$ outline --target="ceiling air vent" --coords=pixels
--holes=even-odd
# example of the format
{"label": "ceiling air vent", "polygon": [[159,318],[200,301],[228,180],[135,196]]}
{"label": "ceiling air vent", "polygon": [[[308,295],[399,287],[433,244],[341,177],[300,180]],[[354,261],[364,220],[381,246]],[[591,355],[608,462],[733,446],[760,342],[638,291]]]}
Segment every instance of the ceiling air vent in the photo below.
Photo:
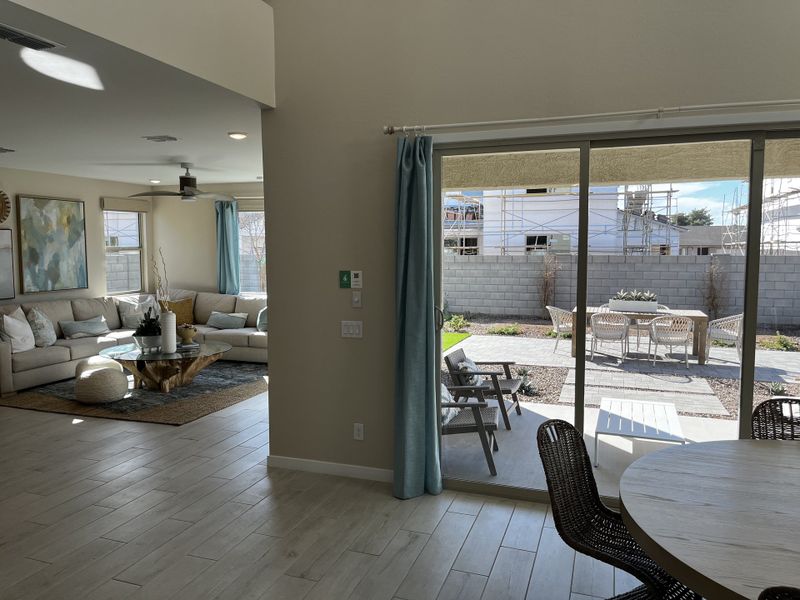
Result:
{"label": "ceiling air vent", "polygon": [[178,138],[170,135],[153,135],[151,136],[143,136],[143,140],[144,139],[148,141],[161,143],[166,142],[171,142],[178,141]]}
{"label": "ceiling air vent", "polygon": [[0,23],[0,38],[21,46],[37,50],[46,50],[59,47],[63,47],[63,45],[37,36],[19,29]]}
{"label": "ceiling air vent", "polygon": [[7,153],[11,153],[15,152],[15,150],[7,148],[1,147],[0,148],[0,154]]}

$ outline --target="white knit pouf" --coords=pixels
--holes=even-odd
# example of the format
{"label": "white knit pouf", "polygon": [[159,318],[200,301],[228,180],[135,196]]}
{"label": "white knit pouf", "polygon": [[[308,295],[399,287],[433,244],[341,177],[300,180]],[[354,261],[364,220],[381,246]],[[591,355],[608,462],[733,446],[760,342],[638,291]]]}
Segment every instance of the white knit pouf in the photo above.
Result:
{"label": "white knit pouf", "polygon": [[128,379],[121,369],[100,367],[92,369],[86,369],[77,376],[75,384],[75,396],[77,401],[86,404],[103,404],[121,400],[128,393]]}
{"label": "white knit pouf", "polygon": [[79,378],[83,372],[105,368],[113,369],[123,373],[123,368],[121,364],[112,359],[101,356],[91,356],[80,361],[76,366],[75,377]]}

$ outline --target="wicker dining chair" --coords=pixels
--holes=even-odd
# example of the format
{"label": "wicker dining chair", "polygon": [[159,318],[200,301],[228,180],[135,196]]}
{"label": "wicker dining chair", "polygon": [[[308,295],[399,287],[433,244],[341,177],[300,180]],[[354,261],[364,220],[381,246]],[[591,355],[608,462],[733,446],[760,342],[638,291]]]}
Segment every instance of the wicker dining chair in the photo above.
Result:
{"label": "wicker dining chair", "polygon": [[[641,332],[649,333],[649,327],[651,322],[654,317],[645,317],[643,318],[638,318],[633,320],[631,326],[631,330],[635,332],[637,340],[636,348],[638,353],[640,345]],[[657,310],[661,312],[671,310],[667,305],[657,304]]]}
{"label": "wicker dining chair", "polygon": [[650,338],[648,344],[648,358],[650,355],[652,346],[654,343],[653,356],[653,367],[655,364],[659,344],[664,345],[669,347],[669,351],[672,352],[672,347],[682,345],[684,349],[685,360],[687,370],[689,367],[688,348],[692,341],[692,337],[694,324],[691,318],[671,315],[666,315],[654,318],[650,322]]}
{"label": "wicker dining chair", "polygon": [[582,436],[574,426],[562,420],[548,420],[538,427],[537,443],[546,478],[556,528],[564,542],[577,551],[628,572],[645,584],[626,593],[615,596],[615,600],[701,600],[700,596],[691,591],[661,568],[641,547],[630,534],[619,513],[608,508],[600,499],[586,447]]}
{"label": "wicker dining chair", "polygon": [[713,340],[733,343],[736,347],[740,362],[742,354],[742,336],[743,314],[734,315],[713,320],[708,323],[706,347],[706,360],[708,360]]}
{"label": "wicker dining chair", "polygon": [[621,313],[608,311],[610,312],[599,312],[592,314],[590,320],[592,332],[591,353],[590,360],[594,360],[594,355],[598,342],[611,341],[618,341],[621,345],[621,361],[624,362],[628,349],[628,338],[631,321],[627,316]]}
{"label": "wicker dining chair", "polygon": [[751,423],[753,439],[784,440],[800,440],[800,397],[776,396],[759,404],[753,412]]}
{"label": "wicker dining chair", "polygon": [[800,589],[788,587],[779,586],[765,589],[759,596],[757,600],[800,600]]}
{"label": "wicker dining chair", "polygon": [[556,343],[553,352],[557,350],[558,344],[563,334],[565,338],[572,335],[573,319],[573,313],[567,310],[551,306],[546,306],[551,318],[553,325],[553,331],[556,335]]}

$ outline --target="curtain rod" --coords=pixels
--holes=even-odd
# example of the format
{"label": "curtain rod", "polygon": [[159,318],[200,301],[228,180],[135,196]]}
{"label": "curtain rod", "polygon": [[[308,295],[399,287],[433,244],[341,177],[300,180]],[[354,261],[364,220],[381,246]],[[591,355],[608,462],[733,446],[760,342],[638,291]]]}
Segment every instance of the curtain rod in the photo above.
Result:
{"label": "curtain rod", "polygon": [[790,100],[760,101],[726,103],[669,107],[576,115],[519,119],[424,125],[384,125],[383,134],[390,135],[398,133],[421,133],[437,130],[464,129],[518,125],[526,125],[572,121],[608,119],[607,118],[652,116],[660,118],[667,114],[748,108],[762,108],[800,106],[800,98]]}

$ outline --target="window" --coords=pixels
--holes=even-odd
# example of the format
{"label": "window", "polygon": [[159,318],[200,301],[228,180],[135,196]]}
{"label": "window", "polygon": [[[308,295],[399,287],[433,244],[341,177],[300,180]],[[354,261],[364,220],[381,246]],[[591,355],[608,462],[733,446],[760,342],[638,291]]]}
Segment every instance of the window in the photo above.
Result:
{"label": "window", "polygon": [[548,248],[548,244],[549,240],[547,235],[527,235],[526,238],[526,253],[529,253],[537,251],[546,251]]}
{"label": "window", "polygon": [[446,253],[463,255],[479,255],[478,241],[478,237],[451,237],[444,240],[444,250]]}
{"label": "window", "polygon": [[129,292],[137,292],[143,289],[142,269],[143,259],[142,236],[142,224],[143,216],[138,212],[104,211],[104,232],[106,251],[106,272],[107,294],[115,294]]}
{"label": "window", "polygon": [[240,292],[247,293],[266,293],[266,257],[265,234],[265,220],[263,211],[239,211],[240,279]]}
{"label": "window", "polygon": [[709,255],[709,248],[707,247],[698,247],[697,250],[697,255],[703,255],[701,256]]}

